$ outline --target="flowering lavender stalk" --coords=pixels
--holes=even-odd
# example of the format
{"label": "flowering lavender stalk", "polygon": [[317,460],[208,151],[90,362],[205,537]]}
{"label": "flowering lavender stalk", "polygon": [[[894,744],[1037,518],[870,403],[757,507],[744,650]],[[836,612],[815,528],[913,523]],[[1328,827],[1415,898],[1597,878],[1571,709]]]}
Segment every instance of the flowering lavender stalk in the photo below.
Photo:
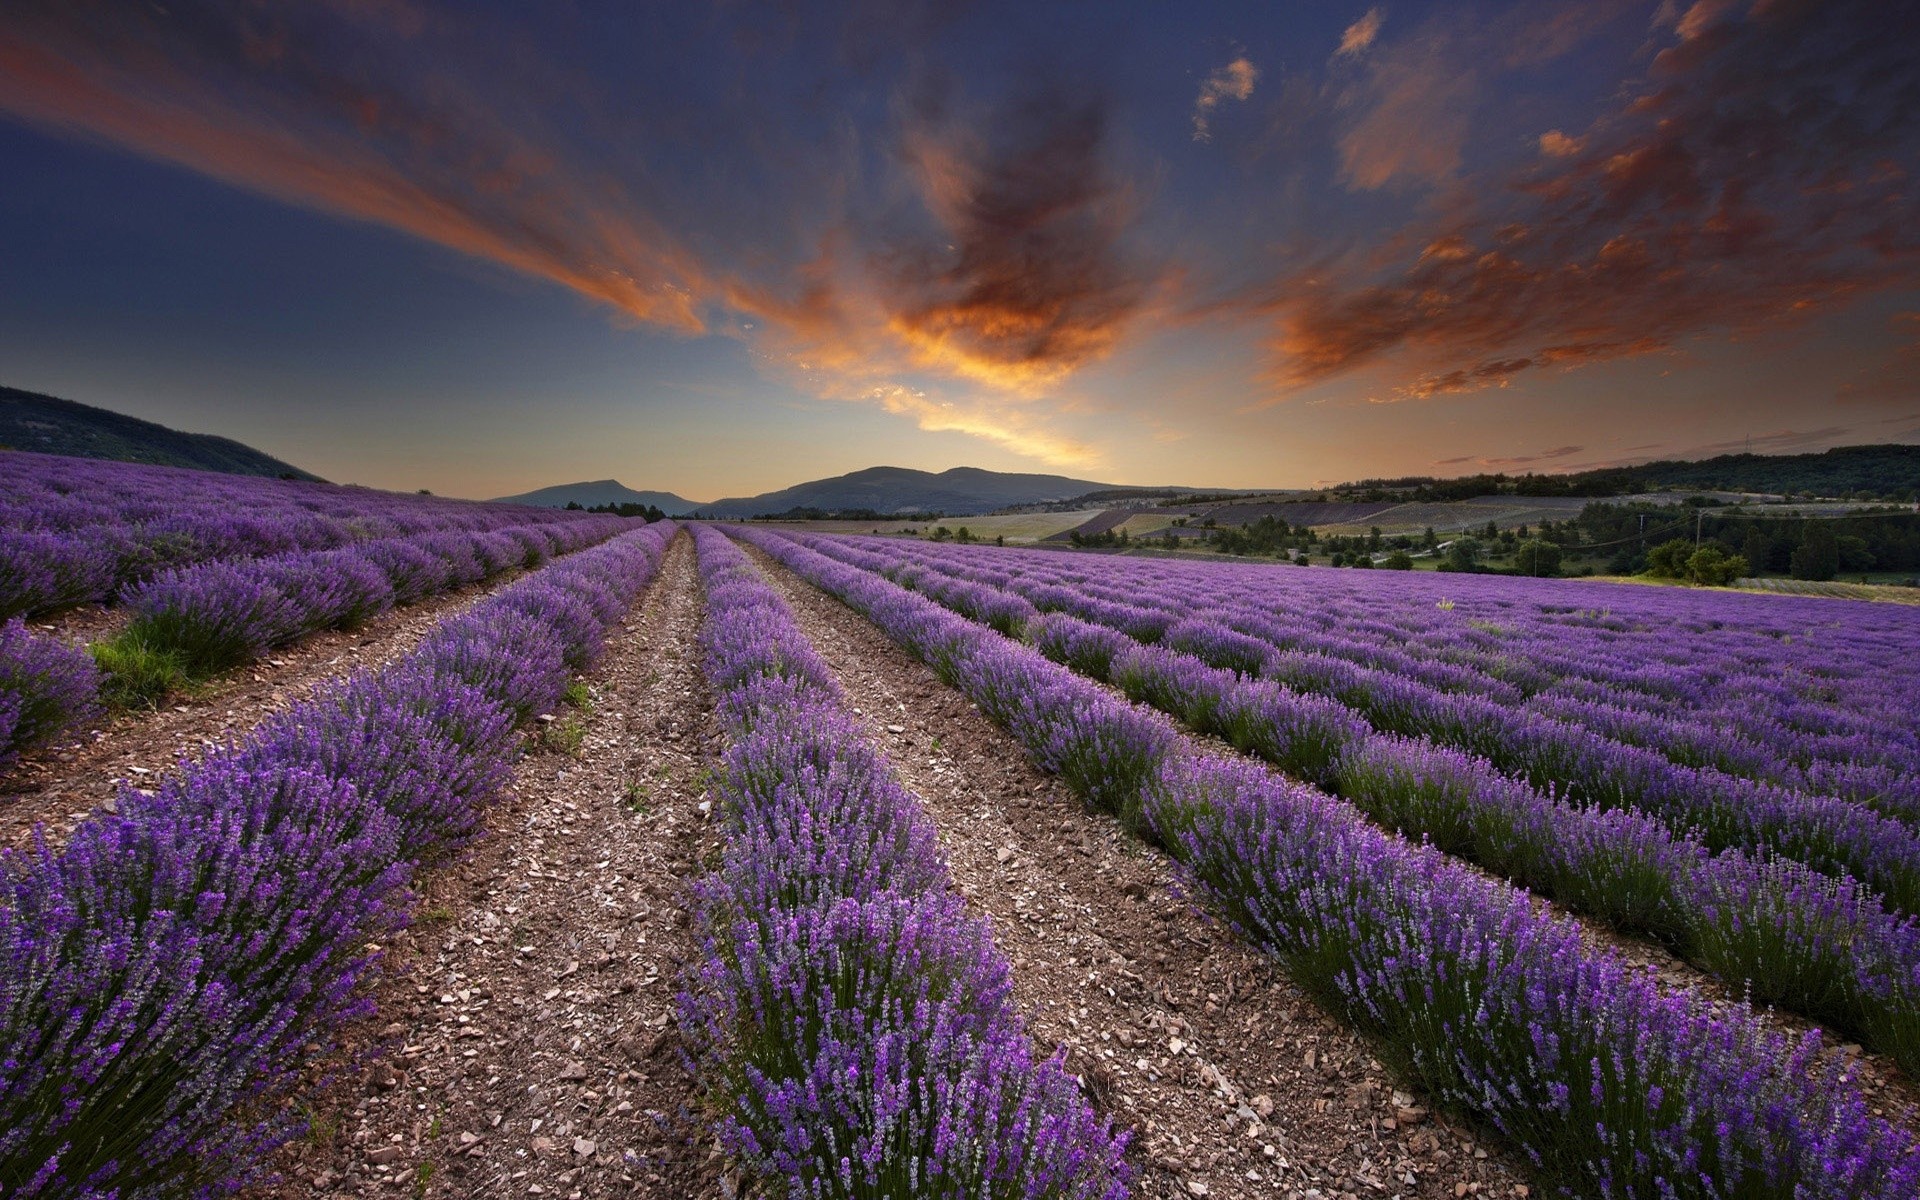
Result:
{"label": "flowering lavender stalk", "polygon": [[[1892,1055],[1908,1069],[1920,1069],[1920,1015],[1911,1004],[1920,969],[1920,923],[1842,874],[1812,874],[1769,853],[1711,852],[1715,843],[1678,835],[1638,808],[1582,808],[1499,771],[1491,761],[1426,741],[1376,732],[1337,699],[1246,676],[1255,648],[1237,633],[1216,636],[1189,620],[1169,629],[1163,645],[1114,648],[1107,675],[1131,697],[1178,716],[1200,732],[1222,732],[1239,748],[1343,795],[1385,828],[1430,842],[1623,930],[1650,933],[1690,961],[1766,1002],[1782,1004]],[[1039,619],[1029,632],[1058,659],[1118,633],[1057,612]],[[935,576],[923,566],[904,568],[836,541],[817,541],[865,567],[919,584]],[[1314,687],[1334,692],[1349,685],[1359,669],[1335,658],[1317,664]],[[1218,666],[1168,646],[1174,642],[1223,660],[1242,655],[1236,666]],[[1016,686],[1003,708],[1018,713],[1021,693]]]}
{"label": "flowering lavender stalk", "polygon": [[0,768],[6,767],[21,750],[44,743],[93,717],[98,711],[99,673],[89,655],[56,640],[30,633],[17,618],[0,624],[0,715]]}
{"label": "flowering lavender stalk", "polygon": [[0,619],[111,599],[114,594],[170,570],[200,563],[374,547],[383,541],[449,532],[463,540],[466,555],[485,554],[475,579],[505,564],[535,567],[556,554],[582,548],[581,531],[599,529],[602,537],[632,524],[620,518],[460,501],[135,464],[102,462],[16,452],[0,457]]}
{"label": "flowering lavender stalk", "polygon": [[705,642],[711,680],[722,690],[721,715],[733,738],[717,780],[727,836],[718,869],[696,885],[696,932],[702,955],[679,998],[682,1024],[696,1047],[722,1145],[795,1197],[962,1196],[1120,1200],[1125,1194],[1124,1143],[1084,1103],[1058,1058],[1037,1061],[1012,1004],[1006,963],[951,889],[930,823],[844,709],[838,685],[759,573],[723,536],[703,526],[695,533],[710,610]]}
{"label": "flowering lavender stalk", "polygon": [[[1250,939],[1282,958],[1299,980],[1398,1051],[1428,1088],[1490,1120],[1566,1188],[1581,1195],[1905,1197],[1920,1189],[1920,1145],[1873,1114],[1816,1033],[1794,1042],[1741,1008],[1717,1013],[1685,988],[1666,992],[1610,955],[1586,949],[1575,922],[1537,911],[1524,893],[1466,869],[1432,847],[1416,846],[1374,827],[1349,805],[1236,759],[1169,760],[1139,802],[1151,830],[1179,856],[1194,882]],[[962,667],[970,653],[1003,639],[975,625],[968,636],[947,623],[956,617],[862,569],[828,558],[785,536],[748,528],[735,532],[868,615],[904,645],[927,644],[930,626]],[[991,693],[973,696],[985,711],[1016,706],[1019,680],[1000,675]],[[1034,654],[1025,664],[1035,696],[1055,686],[1062,668]],[[1110,697],[1088,696],[1089,705],[1125,708]]]}
{"label": "flowering lavender stalk", "polygon": [[1576,923],[1537,912],[1521,894],[1372,828],[1343,804],[1242,763],[1203,761],[1165,777],[1148,806],[1148,814],[1207,895],[1247,937],[1278,955],[1302,984],[1404,1053],[1420,1081],[1445,1101],[1473,1107],[1553,1176],[1594,1195],[1894,1197],[1920,1190],[1920,1146],[1872,1114],[1840,1062],[1824,1057],[1817,1033],[1796,1041],[1771,1030],[1742,1007],[1717,1013],[1682,989],[1664,993],[1653,976],[1583,946]]}
{"label": "flowering lavender stalk", "polygon": [[[372,946],[404,920],[413,868],[473,836],[516,751],[511,701],[556,692],[566,673],[558,634],[534,657],[553,678],[537,680],[503,666],[518,650],[458,632],[429,640],[407,660],[336,685],[164,780],[155,795],[127,789],[115,808],[82,821],[65,849],[0,855],[0,1194],[38,1197],[225,1195],[258,1176],[270,1149],[299,1131],[287,1098],[310,1060],[333,1050],[341,1024],[371,1010],[360,983],[378,959]],[[631,597],[650,578],[673,526],[650,526],[548,568],[535,577],[597,609],[609,593]],[[457,620],[501,627],[528,639],[540,633],[504,591]]]}

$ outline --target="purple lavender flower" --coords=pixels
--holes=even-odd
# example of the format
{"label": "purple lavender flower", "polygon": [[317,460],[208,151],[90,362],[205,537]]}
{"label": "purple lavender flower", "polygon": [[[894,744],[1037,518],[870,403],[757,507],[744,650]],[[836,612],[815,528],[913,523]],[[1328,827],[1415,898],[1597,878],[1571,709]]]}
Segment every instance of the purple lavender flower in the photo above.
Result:
{"label": "purple lavender flower", "polygon": [[6,710],[0,731],[0,768],[4,768],[19,751],[48,741],[92,718],[98,713],[99,671],[89,655],[58,640],[30,633],[17,619],[0,624],[0,705]]}

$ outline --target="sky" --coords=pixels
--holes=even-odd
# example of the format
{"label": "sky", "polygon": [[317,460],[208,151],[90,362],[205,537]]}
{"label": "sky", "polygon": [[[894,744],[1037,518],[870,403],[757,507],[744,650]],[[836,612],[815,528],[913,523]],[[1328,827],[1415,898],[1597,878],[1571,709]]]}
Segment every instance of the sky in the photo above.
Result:
{"label": "sky", "polygon": [[255,3],[11,0],[0,22],[0,381],[246,442],[334,480],[481,498],[599,477],[706,502],[875,465],[1041,471],[1122,484],[1303,488],[1369,477],[1565,470],[1659,458],[1920,439],[1920,0],[1581,0],[1132,4],[707,0],[529,5],[390,0]]}

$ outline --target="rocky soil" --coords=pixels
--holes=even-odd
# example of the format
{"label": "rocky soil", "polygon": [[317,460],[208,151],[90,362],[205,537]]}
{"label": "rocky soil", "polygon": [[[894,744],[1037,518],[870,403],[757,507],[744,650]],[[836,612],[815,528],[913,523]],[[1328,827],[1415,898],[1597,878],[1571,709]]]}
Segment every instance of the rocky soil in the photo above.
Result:
{"label": "rocky soil", "polygon": [[61,843],[73,826],[99,804],[111,801],[125,783],[139,788],[179,762],[196,758],[211,744],[242,735],[274,713],[304,698],[317,684],[389,662],[408,653],[436,623],[473,604],[519,577],[518,571],[486,585],[465,588],[384,613],[353,632],[326,631],[277,650],[267,658],[211,680],[159,710],[124,710],[54,745],[33,751],[0,777],[0,847],[29,845],[35,824],[44,825],[51,840]]}
{"label": "rocky soil", "polygon": [[391,945],[376,998],[380,1015],[358,1036],[358,1067],[318,1095],[313,1133],[282,1152],[277,1196],[687,1197],[720,1195],[723,1164],[691,1120],[695,1095],[671,1017],[674,982],[690,948],[681,889],[710,843],[704,779],[718,740],[696,650],[701,608],[690,538],[680,537],[636,612],[612,636],[605,662],[587,677],[592,703],[540,724],[511,789],[489,818],[490,833],[465,860],[427,873],[416,925]]}
{"label": "rocky soil", "polygon": [[1135,1131],[1136,1196],[1299,1198],[1525,1196],[1533,1189],[1516,1157],[1430,1111],[1422,1098],[1399,1088],[1362,1040],[1306,998],[1263,958],[1177,895],[1170,863],[1029,765],[1016,744],[864,618],[754,551],[910,788],[922,799],[941,834],[957,887],[992,923],[997,942],[1012,961],[1015,989],[1033,1035],[1046,1047],[1062,1045],[1099,1109]]}

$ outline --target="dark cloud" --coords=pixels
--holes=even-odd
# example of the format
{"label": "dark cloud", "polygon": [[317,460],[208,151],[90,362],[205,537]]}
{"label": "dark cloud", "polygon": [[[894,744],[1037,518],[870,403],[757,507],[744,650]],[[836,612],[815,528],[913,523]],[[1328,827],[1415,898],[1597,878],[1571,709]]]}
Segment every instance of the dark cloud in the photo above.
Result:
{"label": "dark cloud", "polygon": [[406,4],[348,0],[320,6],[138,6],[66,1],[13,5],[0,29],[0,108],[37,123],[119,146],[303,205],[382,225],[566,286],[638,320],[696,332],[707,327],[701,308],[716,289],[708,269],[631,190],[601,171],[566,162],[537,123],[491,104],[461,79],[400,64],[387,51],[426,32],[429,19]]}
{"label": "dark cloud", "polygon": [[1729,440],[1700,444],[1675,453],[1670,457],[1688,459],[1751,451],[1761,453],[1781,453],[1821,449],[1842,443],[1855,431],[1849,426],[1827,426],[1809,430],[1780,429]]}
{"label": "dark cloud", "polygon": [[[1286,281],[1268,305],[1281,322],[1274,341],[1280,386],[1288,390],[1381,364],[1411,377],[1398,396],[1432,395],[1502,384],[1527,368],[1567,367],[1658,351],[1697,335],[1747,332],[1829,309],[1870,291],[1914,280],[1920,257],[1912,173],[1920,156],[1920,60],[1910,40],[1889,31],[1920,27],[1920,0],[1772,0],[1752,6],[1702,3],[1682,14],[1620,109],[1579,132],[1555,131],[1548,156],[1503,179],[1471,180],[1464,215],[1403,235],[1424,251],[1383,272],[1325,262]],[[1359,180],[1386,178],[1384,165]]]}
{"label": "dark cloud", "polygon": [[1584,452],[1587,447],[1580,445],[1567,445],[1527,455],[1497,457],[1465,456],[1436,460],[1435,465],[1458,465],[1471,462],[1484,467],[1498,467],[1521,466],[1567,458]]}
{"label": "dark cloud", "polygon": [[1888,322],[1888,330],[1898,340],[1893,350],[1881,361],[1863,367],[1836,388],[1835,399],[1844,403],[1876,404],[1905,403],[1920,399],[1920,311],[1904,311],[1894,315]]}
{"label": "dark cloud", "polygon": [[882,267],[892,330],[905,339],[919,362],[990,380],[1052,379],[1106,353],[1146,297],[1146,274],[1124,252],[1124,238],[1135,214],[1131,194],[1103,161],[1108,129],[1108,108],[1102,96],[1050,88],[1021,97],[983,124],[985,135],[972,124],[954,125],[942,110],[921,114],[904,147],[932,227],[892,248]]}
{"label": "dark cloud", "polygon": [[[1014,409],[927,393],[925,380],[966,381],[1016,393],[1050,385],[1109,351],[1151,284],[1119,248],[1135,213],[1130,190],[1106,164],[1110,106],[1097,90],[1058,85],[964,112],[936,100],[905,108],[904,155],[862,154],[865,137],[838,106],[819,102],[824,74],[845,85],[847,71],[914,73],[896,60],[961,10],[929,3],[910,10],[855,0],[834,20],[809,20],[806,5],[748,5],[658,36],[655,53],[692,59],[660,72],[632,63],[612,83],[638,91],[618,98],[517,28],[478,27],[479,13],[400,0],[329,0],[303,5],[133,5],[71,0],[22,0],[0,24],[0,112],[187,168],[302,206],[377,224],[570,289],[640,323],[691,333],[724,332],[751,341],[763,366],[825,396],[874,402],[935,428],[963,430],[1057,462],[1086,454]],[[873,195],[905,196],[911,219],[867,221]],[[582,36],[561,12],[541,36]],[[861,82],[894,90],[893,75]]]}

